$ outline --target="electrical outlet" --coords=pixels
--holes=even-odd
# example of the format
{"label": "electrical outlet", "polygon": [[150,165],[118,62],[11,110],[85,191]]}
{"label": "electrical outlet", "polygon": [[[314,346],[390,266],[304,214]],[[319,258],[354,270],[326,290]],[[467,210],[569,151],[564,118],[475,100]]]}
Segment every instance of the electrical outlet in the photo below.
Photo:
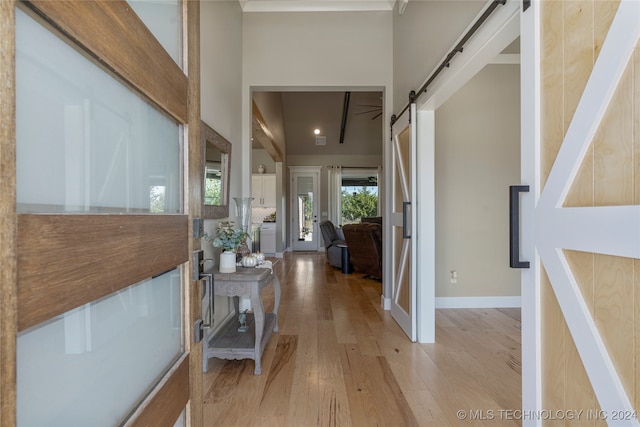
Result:
{"label": "electrical outlet", "polygon": [[457,271],[458,270],[451,270],[450,273],[450,283],[453,284],[457,283],[458,276]]}

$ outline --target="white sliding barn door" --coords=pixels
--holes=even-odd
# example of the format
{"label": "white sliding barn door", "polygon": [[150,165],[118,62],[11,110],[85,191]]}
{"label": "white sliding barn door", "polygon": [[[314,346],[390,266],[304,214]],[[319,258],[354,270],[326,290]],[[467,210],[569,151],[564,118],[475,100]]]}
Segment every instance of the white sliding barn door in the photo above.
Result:
{"label": "white sliding barn door", "polygon": [[393,124],[392,153],[392,181],[390,189],[391,209],[391,229],[392,273],[393,283],[391,309],[391,314],[411,340],[415,342],[417,337],[416,324],[416,278],[415,245],[416,219],[417,213],[415,205],[416,183],[416,170],[415,166],[416,150],[416,104],[411,104],[409,109]]}
{"label": "white sliding barn door", "polygon": [[[640,50],[638,46],[640,31],[640,2],[608,1],[535,2],[522,16],[523,70],[523,184],[532,184],[532,193],[523,197],[523,254],[530,259],[533,269],[523,274],[523,407],[534,415],[557,410],[582,410],[578,425],[639,425],[635,411],[639,408],[640,372],[638,330],[640,323],[640,159]],[[523,420],[523,425],[541,425],[540,415]]]}

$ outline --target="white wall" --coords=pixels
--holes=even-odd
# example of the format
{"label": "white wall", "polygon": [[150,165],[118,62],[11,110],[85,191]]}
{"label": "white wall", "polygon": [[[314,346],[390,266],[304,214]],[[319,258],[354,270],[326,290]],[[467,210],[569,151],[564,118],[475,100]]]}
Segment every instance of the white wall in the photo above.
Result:
{"label": "white wall", "polygon": [[245,85],[257,87],[334,87],[391,86],[392,34],[392,20],[390,12],[317,12],[313,13],[244,13],[244,71]]}
{"label": "white wall", "polygon": [[409,92],[420,88],[430,74],[442,61],[454,44],[472,22],[486,2],[475,0],[457,0],[455,1],[408,1],[404,15],[399,15],[396,8],[393,15],[394,92],[393,107],[393,113],[398,113],[409,101]]}
{"label": "white wall", "polygon": [[[242,114],[243,144],[250,145],[251,129],[251,101],[252,91],[276,90],[333,90],[356,89],[385,91],[385,135],[389,135],[388,122],[391,108],[393,59],[392,24],[392,12],[353,12],[275,13],[245,13],[243,17],[243,75]],[[242,189],[245,194],[250,194],[250,173],[243,175]],[[252,168],[248,150],[242,161],[243,170],[248,171]],[[279,229],[276,234],[283,237],[283,245],[287,240],[285,230]],[[286,163],[283,168],[283,174],[289,174]],[[288,212],[289,206],[283,206],[283,211]]]}
{"label": "white wall", "polygon": [[[518,65],[489,65],[439,108],[435,116],[436,142],[435,152],[436,174],[436,297],[520,296],[520,272],[509,268],[509,248],[508,187],[520,181],[520,81]],[[458,270],[458,284],[450,284],[449,276],[451,270]]]}
{"label": "white wall", "polygon": [[258,170],[259,165],[263,165],[265,168],[265,173],[275,173],[275,163],[268,153],[263,149],[252,149],[252,162],[251,173],[255,174],[259,173]]}
{"label": "white wall", "polygon": [[[242,77],[240,71],[242,67],[242,12],[239,4],[234,1],[204,1],[200,4],[201,12],[201,115],[203,120],[232,143],[230,189],[231,197],[240,195],[240,185],[242,174],[241,164],[243,155],[242,136],[242,105],[241,101],[242,85]],[[219,324],[233,310],[228,297],[216,297],[215,306],[215,323]],[[217,256],[218,250],[214,250],[210,243],[203,244],[206,258],[213,258],[218,263]],[[210,234],[214,233],[217,221],[207,219],[204,230]],[[231,199],[230,212],[233,216],[234,203]]]}

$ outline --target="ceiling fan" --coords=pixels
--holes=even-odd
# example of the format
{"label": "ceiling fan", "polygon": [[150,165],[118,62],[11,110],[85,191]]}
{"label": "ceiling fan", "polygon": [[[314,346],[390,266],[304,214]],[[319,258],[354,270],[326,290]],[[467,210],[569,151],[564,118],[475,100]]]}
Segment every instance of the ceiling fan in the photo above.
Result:
{"label": "ceiling fan", "polygon": [[357,115],[369,114],[373,114],[370,120],[374,120],[382,115],[382,106],[380,105],[376,105],[360,104],[356,106],[359,107],[364,107],[368,109],[367,111],[362,111],[354,114]]}

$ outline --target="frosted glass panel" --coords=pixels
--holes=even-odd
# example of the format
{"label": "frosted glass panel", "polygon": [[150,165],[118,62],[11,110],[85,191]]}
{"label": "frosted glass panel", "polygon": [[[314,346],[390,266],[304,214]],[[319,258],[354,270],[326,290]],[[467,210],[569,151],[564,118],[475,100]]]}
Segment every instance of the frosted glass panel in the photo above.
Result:
{"label": "frosted glass panel", "polygon": [[185,427],[186,425],[186,411],[183,411],[180,415],[178,419],[174,425],[174,427]]}
{"label": "frosted glass panel", "polygon": [[155,278],[134,285],[100,300],[70,311],[44,324],[35,327],[19,335],[17,345],[17,407],[18,427],[114,426],[118,424],[148,392],[150,387],[159,379],[182,353],[181,324],[180,274],[176,269]]}
{"label": "frosted glass panel", "polygon": [[127,0],[128,3],[144,23],[177,64],[182,68],[182,15],[181,2],[178,0]]}
{"label": "frosted glass panel", "polygon": [[72,212],[181,213],[180,146],[182,132],[180,126],[146,102],[142,98],[98,67],[20,10],[16,10],[16,58],[17,192],[18,212]]}

